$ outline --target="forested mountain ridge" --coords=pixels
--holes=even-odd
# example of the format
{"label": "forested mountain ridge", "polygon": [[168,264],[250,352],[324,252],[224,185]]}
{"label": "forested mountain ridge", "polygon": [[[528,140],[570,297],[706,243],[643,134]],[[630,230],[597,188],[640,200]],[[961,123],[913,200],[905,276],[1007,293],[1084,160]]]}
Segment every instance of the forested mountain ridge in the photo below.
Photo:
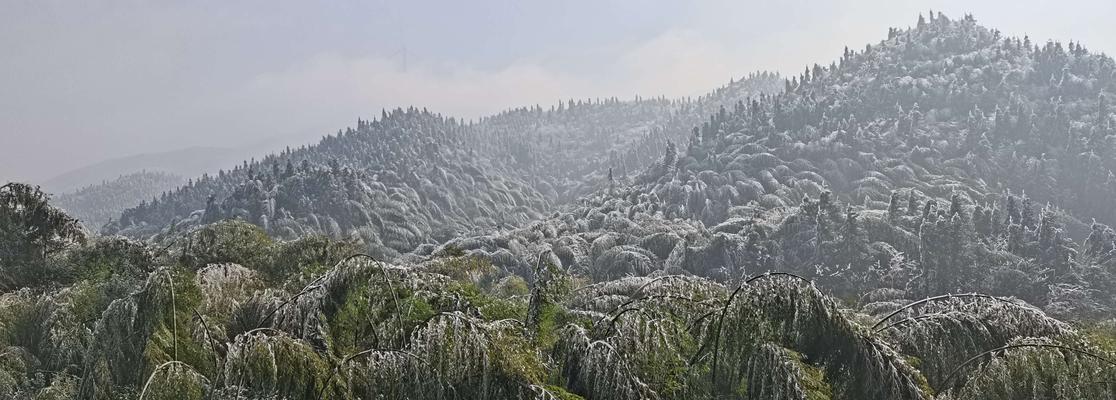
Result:
{"label": "forested mountain ridge", "polygon": [[[206,146],[198,146],[168,151],[139,154],[105,160],[69,171],[43,181],[41,185],[46,191],[57,194],[71,192],[106,181],[143,171],[159,171],[186,177],[198,176],[216,166],[238,162],[250,153],[255,154],[257,150],[253,147],[233,148]],[[136,205],[131,203],[128,207]]]}
{"label": "forested mountain ridge", "polygon": [[376,122],[359,121],[358,126],[325,138],[317,145],[287,151],[210,176],[206,175],[148,203],[124,211],[119,220],[105,227],[106,232],[147,238],[169,227],[180,229],[227,218],[239,218],[258,225],[277,236],[290,239],[313,233],[342,237],[354,232],[377,254],[395,254],[425,242],[482,227],[495,227],[501,224],[519,224],[534,219],[549,207],[548,202],[526,182],[464,148],[468,126],[421,109],[394,110]]}
{"label": "forested mountain ridge", "polygon": [[700,124],[721,109],[763,94],[773,94],[782,90],[783,80],[776,74],[764,72],[751,74],[697,98],[668,99],[664,97],[623,101],[613,98],[609,99],[569,100],[544,111],[540,106],[513,109],[482,119],[476,126],[479,139],[469,142],[479,151],[504,159],[517,170],[525,170],[543,185],[541,190],[558,203],[568,203],[607,185],[610,172],[617,179],[636,174],[660,158],[668,142],[684,141],[693,127]]}
{"label": "forested mountain ridge", "polygon": [[[77,222],[47,202],[46,194],[17,183],[0,187],[0,394],[19,399],[730,399],[823,400],[1110,399],[1116,394],[1116,233],[1103,223],[1113,217],[1096,196],[1105,195],[1094,176],[1073,160],[1098,160],[1110,172],[1107,100],[1112,91],[1112,59],[1052,43],[1037,49],[1025,39],[1002,37],[968,17],[956,20],[937,14],[828,66],[817,66],[785,82],[785,92],[748,97],[726,105],[641,101],[574,105],[584,115],[641,115],[642,110],[664,107],[677,114],[656,117],[654,126],[671,126],[699,109],[708,110],[693,127],[645,131],[627,118],[601,116],[616,136],[635,139],[578,146],[575,142],[548,147],[563,154],[579,154],[613,172],[548,170],[578,163],[561,157],[533,157],[551,144],[538,139],[545,132],[594,137],[578,131],[595,125],[559,115],[562,111],[514,110],[489,131],[413,108],[386,114],[315,146],[287,152],[202,180],[125,214],[124,222],[110,228],[152,240],[140,241],[118,236],[85,237]],[[648,153],[632,158],[651,165],[626,171],[612,148]],[[511,140],[516,129],[542,144],[518,146]],[[1065,128],[1066,143],[1051,139],[1040,128]],[[1057,195],[1084,183],[1096,186],[1073,196]],[[1013,115],[1012,103],[1039,111]],[[1065,80],[1048,79],[1046,71],[1064,71]],[[565,204],[555,198],[588,192]]]}
{"label": "forested mountain ridge", "polygon": [[[770,270],[790,271],[818,281],[832,280],[829,288],[851,295],[887,288],[894,295],[914,297],[972,290],[1022,298],[1063,316],[1101,313],[1116,306],[1116,292],[1111,277],[1115,232],[1103,223],[1083,224],[1080,220],[1110,221],[1116,210],[1103,207],[1116,191],[1109,166],[1116,142],[1105,100],[1114,90],[1113,60],[1075,45],[1070,53],[1054,42],[1037,49],[1026,39],[1002,37],[968,17],[956,21],[940,15],[905,31],[892,30],[888,39],[861,52],[847,51],[838,64],[810,69],[787,82],[787,93],[761,97],[715,114],[693,132],[681,153],[669,148],[659,162],[636,177],[634,186],[609,188],[584,201],[585,206],[532,225],[547,235],[498,233],[449,243],[493,258],[494,262],[529,259],[527,255],[548,248],[567,256],[561,264],[588,273],[594,269],[615,270],[604,276],[646,275],[658,270],[683,271],[720,280]],[[1020,106],[1052,109],[1021,122],[1010,110]],[[679,219],[701,223],[684,229],[656,227]],[[1034,126],[1070,134],[1063,142],[1052,139]],[[1048,79],[1051,70],[1065,71],[1065,81]],[[1051,58],[1061,59],[1065,66],[1049,66]],[[990,116],[981,113],[981,107],[1000,111]],[[620,257],[600,258],[614,248]]]}
{"label": "forested mountain ridge", "polygon": [[79,219],[86,228],[92,231],[97,231],[110,220],[117,218],[124,209],[136,206],[180,185],[185,182],[185,178],[174,174],[156,171],[143,171],[121,176],[115,179],[94,185],[90,185],[71,192],[62,193],[55,196],[55,203],[71,215]]}
{"label": "forested mountain ridge", "polygon": [[[1116,66],[1109,56],[1090,53],[1082,45],[1053,43],[1037,46],[1025,38],[1007,38],[968,19],[956,21],[940,16],[907,31],[892,31],[889,39],[860,52],[847,50],[842,60],[827,67],[815,66],[788,81],[786,94],[760,99],[729,113],[721,113],[692,137],[676,168],[656,182],[699,180],[723,190],[735,185],[738,193],[751,193],[751,186],[792,206],[807,194],[816,198],[824,187],[856,203],[883,208],[892,189],[910,189],[947,199],[952,192],[965,193],[974,203],[983,204],[1009,191],[1029,197],[1036,204],[1050,203],[1082,220],[1116,221],[1110,200],[1116,193],[1116,133],[1108,103],[1116,93]],[[704,212],[701,202],[693,199],[685,213],[697,216]],[[740,206],[750,198],[720,202]],[[722,209],[708,223],[721,219]]]}
{"label": "forested mountain ridge", "polygon": [[342,238],[355,234],[375,254],[392,258],[421,244],[442,242],[458,234],[507,226],[520,226],[540,216],[553,205],[573,201],[577,196],[607,184],[608,155],[625,157],[627,169],[637,170],[659,156],[667,141],[685,136],[689,126],[704,119],[708,111],[778,87],[779,78],[767,72],[734,82],[698,99],[568,102],[546,113],[541,108],[513,110],[472,124],[414,108],[384,112],[378,120],[358,122],[357,126],[324,138],[319,144],[283,152],[199,179],[123,212],[119,219],[106,226],[103,232],[145,238],[171,228],[180,230],[232,216],[257,224],[280,238],[293,238],[314,232]]}

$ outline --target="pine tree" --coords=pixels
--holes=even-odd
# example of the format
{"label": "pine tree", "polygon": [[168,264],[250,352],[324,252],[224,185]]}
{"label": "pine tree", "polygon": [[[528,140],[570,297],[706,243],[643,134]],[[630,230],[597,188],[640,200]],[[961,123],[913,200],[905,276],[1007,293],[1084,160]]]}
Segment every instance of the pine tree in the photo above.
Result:
{"label": "pine tree", "polygon": [[808,219],[812,221],[817,219],[818,213],[818,204],[811,199],[808,195],[804,195],[801,201],[801,205],[800,207],[804,216]]}
{"label": "pine tree", "polygon": [[1006,198],[1005,213],[1006,211],[1007,219],[1005,222],[1006,225],[1019,224],[1021,220],[1021,215],[1018,209],[1016,197],[1010,194],[1008,194]]}
{"label": "pine tree", "polygon": [[1032,203],[1030,198],[1024,195],[1021,202],[1020,209],[1020,224],[1027,229],[1032,229],[1036,227],[1037,223]]}
{"label": "pine tree", "polygon": [[1103,255],[1107,254],[1113,250],[1113,240],[1116,233],[1106,225],[1099,223],[1094,220],[1091,226],[1091,232],[1085,243],[1085,255]]}
{"label": "pine tree", "polygon": [[898,191],[893,190],[890,195],[889,203],[888,208],[888,215],[889,221],[895,222],[901,214],[900,203]]}
{"label": "pine tree", "polygon": [[850,265],[853,273],[863,275],[867,269],[867,239],[859,225],[859,215],[851,206],[847,208],[845,220],[842,231],[842,240],[841,247],[842,253],[840,259],[841,263]]}
{"label": "pine tree", "polygon": [[963,213],[962,208],[960,195],[958,193],[954,193],[951,197],[951,204],[949,212],[949,216],[959,215]]}
{"label": "pine tree", "polygon": [[285,167],[282,176],[285,179],[290,177],[294,175],[295,173],[293,164],[290,159],[287,159]]}
{"label": "pine tree", "polygon": [[986,210],[983,205],[979,204],[975,206],[973,216],[973,221],[975,232],[982,237],[987,237],[992,235],[993,231],[992,221],[993,217],[991,210]]}
{"label": "pine tree", "polygon": [[917,197],[913,191],[909,191],[908,194],[907,211],[907,215],[912,216],[916,215],[919,209],[919,202]]}
{"label": "pine tree", "polygon": [[0,187],[0,293],[17,288],[35,285],[57,277],[50,276],[51,270],[46,264],[48,257],[69,247],[84,243],[86,238],[79,222],[60,209],[48,204],[49,196],[38,187],[19,183],[8,183]]}
{"label": "pine tree", "polygon": [[922,220],[926,220],[931,217],[931,216],[936,209],[936,200],[930,198],[924,206],[922,212]]}
{"label": "pine tree", "polygon": [[675,145],[672,141],[668,141],[665,151],[664,157],[662,163],[665,172],[669,173],[674,167],[677,162],[677,151]]}

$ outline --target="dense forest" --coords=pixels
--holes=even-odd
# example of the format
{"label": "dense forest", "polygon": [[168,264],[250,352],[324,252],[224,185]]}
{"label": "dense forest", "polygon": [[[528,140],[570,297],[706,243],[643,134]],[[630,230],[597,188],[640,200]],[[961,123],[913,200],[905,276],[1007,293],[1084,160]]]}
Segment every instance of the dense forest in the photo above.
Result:
{"label": "dense forest", "polygon": [[144,239],[170,229],[183,230],[232,216],[257,224],[274,237],[291,239],[308,234],[322,234],[336,238],[357,235],[373,255],[390,259],[424,244],[442,242],[461,234],[527,224],[555,206],[568,203],[604,184],[613,159],[633,172],[658,160],[670,140],[684,140],[690,127],[701,122],[710,111],[781,87],[779,76],[763,72],[732,83],[698,99],[570,100],[544,112],[540,107],[513,110],[476,122],[465,122],[417,108],[396,109],[370,121],[358,120],[357,126],[326,137],[317,144],[250,161],[214,176],[207,175],[124,211],[120,218],[104,227],[104,232]]}
{"label": "dense forest", "polygon": [[826,399],[1111,399],[1116,393],[1116,208],[1116,117],[1108,104],[1116,98],[1116,62],[1077,43],[1036,43],[980,26],[970,15],[958,19],[932,13],[909,29],[888,29],[886,39],[790,77],[758,72],[698,98],[583,99],[511,110],[476,121],[464,121],[415,107],[389,111],[309,145],[190,180],[122,212],[102,228],[31,185],[12,183],[0,187],[0,395],[17,399]]}
{"label": "dense forest", "polygon": [[60,194],[54,197],[55,204],[80,221],[89,229],[95,231],[111,220],[117,218],[123,210],[141,205],[164,192],[171,190],[185,183],[186,179],[175,174],[158,171],[140,171],[94,185],[90,185],[73,191]]}

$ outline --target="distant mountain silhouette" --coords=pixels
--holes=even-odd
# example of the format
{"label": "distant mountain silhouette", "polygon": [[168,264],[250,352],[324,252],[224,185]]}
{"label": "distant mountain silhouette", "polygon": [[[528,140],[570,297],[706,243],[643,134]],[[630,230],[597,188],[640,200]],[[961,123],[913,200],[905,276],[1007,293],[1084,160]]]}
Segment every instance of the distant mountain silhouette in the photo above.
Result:
{"label": "distant mountain silhouette", "polygon": [[204,146],[196,146],[172,151],[140,154],[107,160],[72,170],[43,181],[40,185],[48,192],[56,194],[71,192],[87,186],[103,183],[122,176],[142,171],[159,171],[181,176],[197,176],[224,166],[233,165],[245,156],[245,149]]}

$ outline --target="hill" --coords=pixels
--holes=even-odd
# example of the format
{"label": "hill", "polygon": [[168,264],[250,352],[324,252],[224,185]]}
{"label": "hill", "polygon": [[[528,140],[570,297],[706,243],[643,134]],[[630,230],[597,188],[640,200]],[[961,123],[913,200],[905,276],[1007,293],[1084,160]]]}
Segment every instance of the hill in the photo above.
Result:
{"label": "hill", "polygon": [[[689,124],[705,119],[704,112],[774,88],[779,79],[773,74],[757,74],[697,99],[573,102],[545,112],[540,108],[515,110],[471,124],[415,108],[383,112],[379,120],[365,121],[322,140],[319,144],[286,151],[199,178],[150,202],[124,211],[117,222],[105,227],[105,233],[148,238],[172,226],[180,230],[232,216],[257,224],[278,237],[293,238],[316,232],[338,238],[356,235],[374,254],[393,257],[426,243],[440,243],[459,234],[527,224],[557,204],[573,201],[577,195],[604,186],[608,170],[607,157],[626,157],[625,167],[636,171],[656,156],[667,141],[684,136]],[[512,133],[528,140],[512,140]]]}
{"label": "hill", "polygon": [[18,184],[0,186],[0,394],[15,398],[151,399],[268,398],[355,399],[359,398],[912,400],[1109,399],[1116,395],[1116,232],[1109,227],[1114,136],[1108,102],[1114,93],[1113,59],[1075,44],[1035,44],[979,26],[971,16],[956,20],[934,13],[911,29],[889,31],[887,39],[786,80],[781,93],[727,94],[725,100],[609,100],[520,109],[471,124],[415,108],[391,111],[308,147],[289,150],[190,182],[166,195],[128,211],[105,231],[133,235],[90,238],[37,188]]}
{"label": "hill", "polygon": [[145,171],[162,172],[186,177],[197,176],[208,171],[215,170],[217,166],[234,164],[245,157],[245,149],[202,146],[163,152],[141,154],[102,161],[94,164],[63,173],[42,182],[41,186],[49,192],[56,194],[66,193],[115,179],[119,177]]}
{"label": "hill", "polygon": [[941,15],[906,31],[892,30],[889,39],[846,54],[828,67],[816,66],[787,82],[787,91],[717,113],[693,132],[682,151],[667,150],[658,162],[634,177],[634,183],[583,198],[582,206],[516,231],[460,239],[448,243],[500,263],[510,260],[530,260],[530,255],[548,248],[563,257],[563,267],[602,277],[684,272],[722,280],[770,270],[787,271],[824,283],[842,296],[861,296],[878,291],[910,298],[970,291],[1023,298],[1061,316],[1096,314],[1116,306],[1116,288],[1111,281],[1116,233],[1105,224],[1116,216],[1104,203],[1115,194],[1112,177],[1116,138],[1106,101],[1114,92],[1113,60],[1076,44],[1066,47],[1052,42],[1040,47],[977,25],[970,17],[955,21]]}
{"label": "hill", "polygon": [[782,89],[782,78],[776,74],[763,72],[753,74],[696,98],[669,99],[657,98],[622,101],[615,98],[608,99],[570,100],[545,110],[538,106],[509,110],[481,120],[476,126],[478,139],[470,142],[477,151],[503,161],[510,166],[531,176],[545,186],[539,189],[560,204],[568,204],[593,191],[608,186],[608,177],[611,172],[616,179],[634,175],[660,158],[668,142],[685,141],[691,129],[721,109],[763,94],[774,94]]}
{"label": "hill", "polygon": [[65,193],[55,196],[55,204],[80,221],[86,228],[95,232],[112,219],[117,218],[124,209],[137,206],[186,182],[183,177],[169,173],[141,171],[95,185],[87,186],[72,192]]}

